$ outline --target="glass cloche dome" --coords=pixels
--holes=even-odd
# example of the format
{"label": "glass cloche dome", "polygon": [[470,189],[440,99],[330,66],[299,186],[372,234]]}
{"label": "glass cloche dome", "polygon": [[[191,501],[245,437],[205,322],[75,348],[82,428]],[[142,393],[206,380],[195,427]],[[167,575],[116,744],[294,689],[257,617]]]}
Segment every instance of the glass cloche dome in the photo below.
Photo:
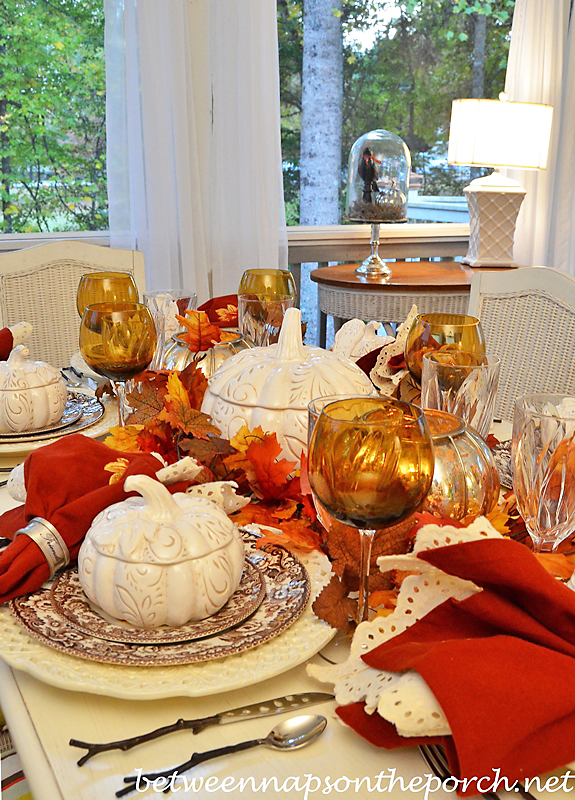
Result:
{"label": "glass cloche dome", "polygon": [[352,146],[349,157],[346,214],[349,220],[375,224],[407,221],[407,201],[411,160],[409,149],[400,137],[384,129],[377,129],[361,136]]}

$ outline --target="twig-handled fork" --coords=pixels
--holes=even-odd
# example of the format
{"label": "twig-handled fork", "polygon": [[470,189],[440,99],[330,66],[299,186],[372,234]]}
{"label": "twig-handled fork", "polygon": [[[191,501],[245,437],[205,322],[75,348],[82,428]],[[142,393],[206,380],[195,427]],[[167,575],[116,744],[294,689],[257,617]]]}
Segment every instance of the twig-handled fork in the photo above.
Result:
{"label": "twig-handled fork", "polygon": [[[436,745],[421,745],[419,748],[420,752],[431,771],[443,782],[448,780],[453,777],[450,770],[445,752],[442,746]],[[509,788],[517,792],[526,800],[537,800],[521,783],[517,782]],[[488,800],[499,800],[498,794],[491,792],[482,792],[480,795]]]}

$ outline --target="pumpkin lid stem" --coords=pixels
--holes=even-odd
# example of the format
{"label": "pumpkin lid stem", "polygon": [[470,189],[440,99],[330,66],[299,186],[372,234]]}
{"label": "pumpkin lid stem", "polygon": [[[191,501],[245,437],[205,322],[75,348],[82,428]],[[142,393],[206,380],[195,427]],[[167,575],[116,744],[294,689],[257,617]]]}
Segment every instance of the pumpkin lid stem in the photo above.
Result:
{"label": "pumpkin lid stem", "polygon": [[274,355],[279,360],[305,360],[306,356],[306,349],[303,343],[301,329],[301,310],[294,308],[288,308],[285,313],[278,340],[277,348]]}
{"label": "pumpkin lid stem", "polygon": [[124,483],[124,488],[126,492],[138,492],[144,499],[146,503],[146,510],[150,518],[157,521],[172,519],[182,511],[166,487],[157,480],[147,475],[141,474],[127,476]]}
{"label": "pumpkin lid stem", "polygon": [[24,364],[29,353],[29,349],[21,344],[13,348],[8,358],[8,364],[9,368],[13,369],[17,369],[21,368]]}

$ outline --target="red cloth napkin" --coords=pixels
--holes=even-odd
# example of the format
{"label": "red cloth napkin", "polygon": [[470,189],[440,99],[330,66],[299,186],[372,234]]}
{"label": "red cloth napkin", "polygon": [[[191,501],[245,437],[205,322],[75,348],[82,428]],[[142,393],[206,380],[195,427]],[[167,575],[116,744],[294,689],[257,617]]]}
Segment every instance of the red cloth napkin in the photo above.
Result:
{"label": "red cloth napkin", "polygon": [[10,328],[6,328],[0,329],[0,361],[6,361],[8,358],[13,348],[13,335]]}
{"label": "red cloth napkin", "polygon": [[[26,458],[24,469],[27,497],[23,505],[5,512],[0,518],[0,536],[12,538],[17,530],[28,524],[32,518],[38,516],[50,522],[60,534],[69,548],[71,561],[76,559],[83,539],[95,516],[105,508],[134,494],[124,492],[124,479],[130,474],[144,474],[154,477],[163,464],[152,454],[138,454],[115,451],[104,444],[80,434],[72,434],[34,451]],[[49,576],[48,564],[38,545],[27,535],[19,535],[0,555],[0,602],[29,593],[39,588]],[[110,484],[113,473],[103,467],[124,458],[127,468],[118,482]],[[188,482],[178,482],[169,487],[170,492],[183,491]]]}
{"label": "red cloth napkin", "polygon": [[[209,300],[198,307],[198,311],[204,311],[208,316],[211,322],[219,327],[234,328],[238,325],[237,313],[238,299],[237,294],[221,296]],[[236,308],[235,318],[227,315],[223,318],[217,314],[217,309],[227,309],[229,305]]]}
{"label": "red cloth napkin", "polygon": [[336,709],[340,718],[376,746],[391,748],[443,741],[453,776],[471,781],[466,791],[461,785],[458,794],[479,794],[474,778],[494,778],[496,769],[511,782],[535,776],[563,766],[575,759],[575,593],[552,577],[525,546],[509,540],[487,539],[424,551],[418,556],[448,573],[473,581],[484,590],[460,602],[447,600],[401,634],[362,656],[366,663],[378,669],[399,672],[412,669],[421,675],[442,707],[452,731],[452,737],[423,739],[403,738],[376,713],[367,715],[361,702]]}

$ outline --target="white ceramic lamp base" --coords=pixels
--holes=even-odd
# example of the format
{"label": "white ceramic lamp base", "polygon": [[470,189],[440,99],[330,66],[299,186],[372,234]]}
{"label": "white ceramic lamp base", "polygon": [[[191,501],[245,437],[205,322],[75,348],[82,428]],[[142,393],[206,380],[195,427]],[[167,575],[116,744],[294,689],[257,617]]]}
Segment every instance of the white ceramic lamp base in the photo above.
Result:
{"label": "white ceramic lamp base", "polygon": [[516,220],[526,192],[519,183],[494,172],[487,177],[474,180],[464,191],[467,198],[470,217],[470,235],[468,252],[462,263],[475,267],[488,267],[511,268],[519,266],[513,257],[513,250]]}

